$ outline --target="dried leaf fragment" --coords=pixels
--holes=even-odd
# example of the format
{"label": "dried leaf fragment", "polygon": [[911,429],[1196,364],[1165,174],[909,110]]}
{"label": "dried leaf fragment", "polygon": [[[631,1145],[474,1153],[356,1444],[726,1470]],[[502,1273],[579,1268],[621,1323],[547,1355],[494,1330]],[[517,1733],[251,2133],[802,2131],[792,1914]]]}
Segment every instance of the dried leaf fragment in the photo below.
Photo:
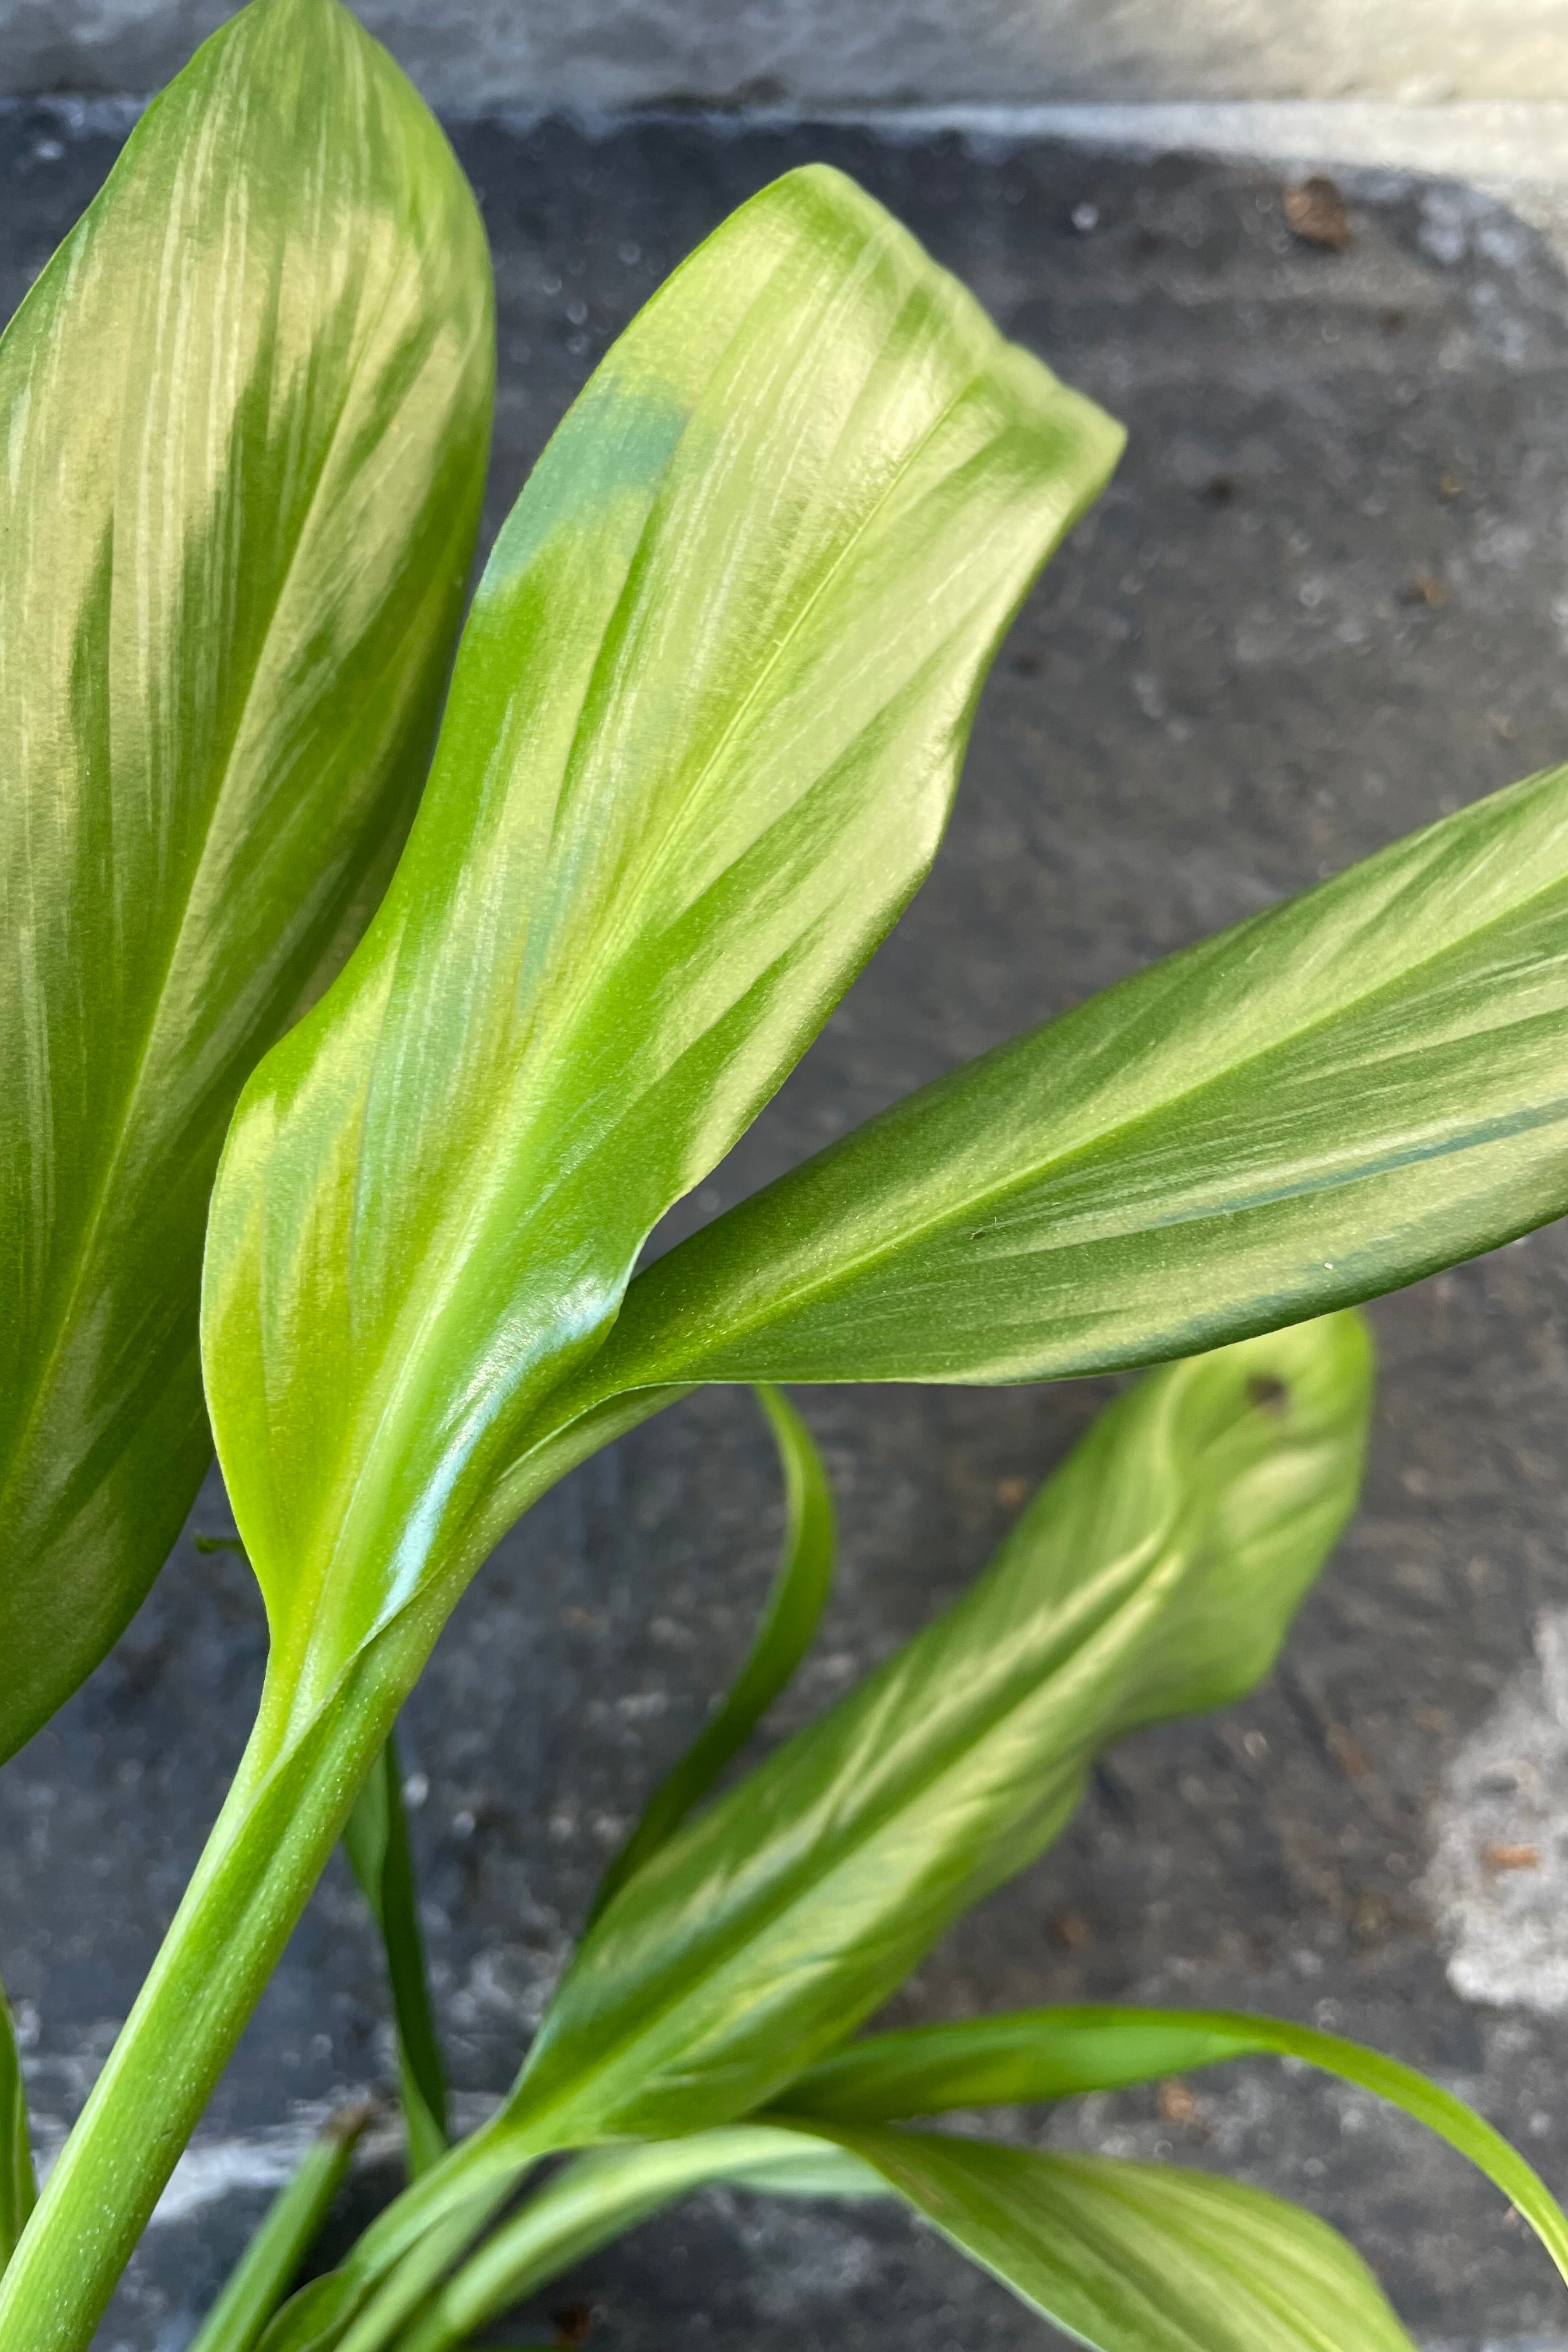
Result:
{"label": "dried leaf fragment", "polygon": [[1352,229],[1343,196],[1336,182],[1325,175],[1314,174],[1286,189],[1283,201],[1287,221],[1294,235],[1303,241],[1336,252],[1344,252],[1352,239]]}

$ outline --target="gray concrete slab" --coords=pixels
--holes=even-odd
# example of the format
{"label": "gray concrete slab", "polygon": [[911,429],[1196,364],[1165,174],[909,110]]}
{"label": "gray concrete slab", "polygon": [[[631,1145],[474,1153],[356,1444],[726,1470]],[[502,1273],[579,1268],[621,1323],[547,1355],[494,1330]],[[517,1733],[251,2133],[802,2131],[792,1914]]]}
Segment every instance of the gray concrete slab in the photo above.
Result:
{"label": "gray concrete slab", "polygon": [[[1568,297],[1553,252],[1499,204],[1451,184],[1371,177],[1352,188],[1352,245],[1338,257],[1290,239],[1275,177],[1243,164],[853,132],[637,123],[603,137],[549,122],[459,131],[497,247],[503,381],[489,530],[605,341],[681,252],[762,180],[814,153],[853,169],[964,276],[1006,326],[1128,420],[1132,446],[1114,488],[1031,599],[984,698],[961,807],[933,881],[757,1129],[685,1213],[700,1217],[936,1070],[1568,748],[1568,451],[1562,427]],[[1464,2089],[1568,2187],[1568,2039],[1563,1988],[1561,1632],[1568,1604],[1568,1231],[1553,1230],[1384,1305],[1379,1433],[1366,1505],[1268,1686],[1225,1717],[1149,1734],[1116,1753],[1057,1852],[970,1918],[922,1969],[897,2011],[916,2018],[1067,1998],[1207,2000],[1276,2009],[1383,2043]],[[765,1444],[744,1397],[719,1391],[663,1418],[575,1476],[503,1545],[460,1609],[409,1712],[406,1745],[440,2017],[469,2114],[514,2065],[605,1857],[738,1656],[767,1578],[779,1510]],[[51,1728],[0,1775],[0,1963],[22,2003],[39,2117],[58,2135],[122,2017],[239,1750],[262,1664],[262,1616],[242,1565],[184,1544],[120,1650]],[[1037,2125],[1047,2139],[1219,2165],[1310,2201],[1356,2236],[1426,2345],[1563,2348],[1568,2303],[1542,2259],[1457,2160],[1356,2095],[1255,2066],[1200,2080],[1194,2113],[1173,2121],[1152,2092],[1086,2104]],[[900,2218],[705,2199],[639,2233],[545,2300],[595,2304],[604,2352],[959,2352],[1044,2340],[1009,2299]],[[843,1584],[818,1650],[773,1728],[800,1723],[955,1592],[1099,1401],[1093,1384],[1010,1391],[805,1391],[844,1507]],[[385,2075],[384,2005],[374,1953],[345,1874],[334,1864],[219,2093],[190,2164],[100,2337],[106,2352],[176,2352],[309,2117],[345,2087]],[[0,115],[0,306],[10,307],[110,162],[112,131],[56,108]],[[1539,1872],[1489,1869],[1484,1847],[1536,1842]],[[191,1528],[228,1525],[215,1482]]]}
{"label": "gray concrete slab", "polygon": [[[1312,8],[1283,9],[1272,0],[891,0],[853,8],[823,0],[358,0],[358,12],[440,106],[481,110],[514,106],[625,106],[696,100],[731,105],[777,101],[804,106],[952,100],[1381,98],[1433,105],[1454,100],[1568,99],[1568,0],[1319,0]],[[0,90],[151,89],[167,78],[195,42],[232,13],[236,0],[0,0]]]}

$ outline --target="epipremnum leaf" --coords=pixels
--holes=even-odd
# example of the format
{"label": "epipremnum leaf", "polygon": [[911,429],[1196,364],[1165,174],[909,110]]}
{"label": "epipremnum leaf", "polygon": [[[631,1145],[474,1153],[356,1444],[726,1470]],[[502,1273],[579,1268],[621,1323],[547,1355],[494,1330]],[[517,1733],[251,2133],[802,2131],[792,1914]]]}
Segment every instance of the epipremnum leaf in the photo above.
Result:
{"label": "epipremnum leaf", "polygon": [[139,1603],[189,1507],[210,1450],[195,1345],[199,1265],[209,1186],[243,1078],[356,935],[395,855],[426,763],[468,571],[488,447],[493,361],[489,255],[472,199],[439,129],[400,72],[334,0],[252,0],[142,117],[99,198],[43,273],[0,341],[0,731],[5,782],[0,807],[0,1757],[20,1745],[100,1658]]}
{"label": "epipremnum leaf", "polygon": [[1568,1212],[1568,769],[1557,769],[1479,802],[1299,897],[1161,962],[909,1097],[716,1220],[637,1276],[609,1344],[556,1403],[563,1418],[626,1391],[709,1380],[1032,1381],[1189,1352],[1391,1289]]}
{"label": "epipremnum leaf", "polygon": [[966,293],[852,183],[815,166],[763,190],[688,260],[611,352],[552,442],[496,545],[466,631],[430,783],[390,893],[342,979],[252,1077],[235,1120],[214,1197],[205,1281],[204,1360],[220,1457],[272,1622],[275,1726],[314,1706],[372,1634],[416,1591],[457,1587],[500,1531],[489,1501],[542,1399],[603,1338],[649,1228],[751,1120],[918,884],[942,832],[978,685],[997,637],[1045,555],[1104,481],[1121,438],[1111,423],[998,335]]}

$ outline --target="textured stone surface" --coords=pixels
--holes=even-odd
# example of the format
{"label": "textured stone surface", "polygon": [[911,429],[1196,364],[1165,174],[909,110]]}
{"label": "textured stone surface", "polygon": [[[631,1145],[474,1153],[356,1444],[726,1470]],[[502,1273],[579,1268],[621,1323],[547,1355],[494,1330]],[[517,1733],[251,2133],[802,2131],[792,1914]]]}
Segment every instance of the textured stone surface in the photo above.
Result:
{"label": "textured stone surface", "polygon": [[[1378,183],[1353,194],[1353,246],[1339,258],[1290,242],[1274,184],[1236,165],[656,126],[595,141],[549,123],[526,135],[479,125],[459,135],[498,249],[503,388],[489,529],[606,339],[678,256],[755,184],[810,152],[855,169],[971,282],[1008,327],[1127,418],[1133,442],[1117,485],[1031,599],[984,701],[961,808],[933,881],[758,1129],[686,1213],[700,1217],[921,1079],[1157,955],[1563,751],[1568,740],[1568,450],[1561,429],[1568,309],[1558,265],[1507,212],[1450,186]],[[1465,2089],[1568,2186],[1568,2037],[1552,1978],[1513,1977],[1502,2009],[1455,1991],[1426,1876],[1433,1842],[1506,1836],[1508,1713],[1548,1705],[1531,1652],[1539,1618],[1568,1603],[1568,1233],[1554,1231],[1384,1304],[1379,1436],[1366,1506],[1267,1689],[1224,1717],[1146,1735],[1113,1756],[1058,1850],[962,1925],[899,2004],[907,2018],[1063,1998],[1209,2000],[1274,2008],[1384,2043]],[[466,2095],[504,2084],[608,1851],[738,1655],[767,1579],[779,1508],[766,1445],[745,1397],[719,1391],[650,1425],[549,1499],[478,1580],[409,1710],[406,1745],[441,2020]],[[261,1613],[239,1561],[184,1546],[115,1658],[0,1779],[0,1964],[26,2009],[34,2098],[51,2132],[75,2106],[153,1950],[241,1744],[263,1657]],[[1312,2203],[1354,2232],[1426,2345],[1568,2345],[1568,2309],[1544,2263],[1458,2161],[1355,2095],[1256,2066],[1200,2079],[1194,2122],[1164,2121],[1153,2092],[1088,2103],[1037,2126],[1053,2140],[1222,2165]],[[1043,2340],[1009,2298],[892,2213],[766,2208],[709,2196],[602,2256],[545,2302],[600,2305],[604,2352],[980,2352]],[[1084,1385],[1015,1391],[805,1391],[844,1507],[843,1582],[822,1641],[774,1727],[800,1723],[955,1592],[1098,1401]],[[100,2342],[132,2352],[176,2352],[305,2118],[386,2063],[377,1960],[345,1874],[334,1864],[213,2107],[177,2212],[153,2233]],[[0,302],[9,307],[109,163],[113,140],[55,109],[0,116]],[[192,1528],[227,1527],[215,1486]]]}
{"label": "textured stone surface", "polygon": [[[437,103],[463,110],[658,104],[674,100],[882,105],[949,100],[1384,98],[1417,100],[1568,98],[1568,0],[1327,0],[1292,10],[1266,0],[888,0],[873,7],[846,7],[829,0],[359,0],[358,14],[400,57]],[[233,0],[0,0],[0,90],[150,89],[167,78],[198,39],[232,12]]]}

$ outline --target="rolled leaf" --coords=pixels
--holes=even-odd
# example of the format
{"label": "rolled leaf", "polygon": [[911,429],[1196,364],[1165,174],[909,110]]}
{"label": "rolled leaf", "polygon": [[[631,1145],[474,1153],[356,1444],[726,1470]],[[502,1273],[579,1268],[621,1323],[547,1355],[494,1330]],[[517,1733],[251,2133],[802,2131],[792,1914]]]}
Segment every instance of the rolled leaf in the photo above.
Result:
{"label": "rolled leaf", "polygon": [[1099,2352],[1415,2352],[1371,2272],[1343,2238],[1315,2216],[1262,2191],[1213,2175],[1114,2159],[1048,2155],[948,2136],[865,2127],[836,2133],[956,2246],[1040,2315]]}
{"label": "rolled leaf", "polygon": [[26,2099],[13,2019],[4,1990],[0,1987],[0,2271],[5,2267],[37,2200]]}
{"label": "rolled leaf", "polygon": [[708,1790],[789,1683],[814,1636],[833,1583],[836,1521],[831,1493],[819,1454],[805,1423],[780,1391],[764,1387],[756,1392],[777,1444],[786,1490],[786,1526],[778,1570],[758,1634],[722,1706],[684,1757],[656,1790],[626,1846],[601,1883],[589,1924],[617,1891],[662,1846]]}
{"label": "rolled leaf", "polygon": [[1105,480],[1121,436],[1103,415],[1000,338],[973,301],[868,198],[832,170],[810,166],[764,189],[689,259],[615,346],[555,436],[498,541],[468,624],[430,782],[393,887],[342,978],[251,1078],[236,1118],[214,1196],[205,1276],[203,1344],[208,1397],[235,1514],[269,1606],[275,1709],[309,1708],[414,1591],[442,1582],[450,1600],[517,1507],[495,1494],[552,1387],[601,1342],[652,1224],[716,1160],[776,1086],[922,877],[944,824],[976,690],[997,638],[1039,562]]}
{"label": "rolled leaf", "polygon": [[556,1403],[562,1419],[626,1390],[712,1380],[1019,1381],[1100,1370],[1194,1350],[1392,1289],[1568,1212],[1568,770],[1559,768],[1481,801],[1303,894],[1152,967],[907,1098],[713,1222],[637,1276],[606,1349]]}
{"label": "rolled leaf", "polygon": [[189,2347],[189,2352],[254,2352],[270,2319],[306,2260],[349,2169],[355,2147],[374,2112],[369,2105],[344,2110],[331,2120],[307,2151],[294,2175],[279,2191]]}
{"label": "rolled leaf", "polygon": [[342,960],[389,872],[425,769],[465,586],[486,466],[494,362],[489,255],[472,197],[437,125],[395,65],[334,0],[252,0],[142,116],[97,200],[37,281],[0,342],[7,458],[0,480],[0,1758],[26,1738],[101,1657],[139,1603],[179,1529],[211,1453],[196,1349],[199,1268],[208,1193],[234,1101],[258,1057]]}
{"label": "rolled leaf", "polygon": [[410,2177],[416,2177],[439,2159],[447,2146],[446,2076],[430,2000],[395,1735],[389,1737],[345,1826],[342,1843],[382,1938],[394,2004],[400,2091]]}
{"label": "rolled leaf", "polygon": [[776,2104],[782,2111],[816,2122],[858,2125],[962,2108],[1030,2103],[1123,2086],[1247,2056],[1268,2054],[1301,2060],[1393,2103],[1468,2158],[1510,2200],[1568,2280],[1568,2218],[1527,2161],[1471,2107],[1415,2070],[1361,2044],[1284,2020],[1226,2011],[1068,2006],[868,2036],[826,2059],[788,2087]]}

